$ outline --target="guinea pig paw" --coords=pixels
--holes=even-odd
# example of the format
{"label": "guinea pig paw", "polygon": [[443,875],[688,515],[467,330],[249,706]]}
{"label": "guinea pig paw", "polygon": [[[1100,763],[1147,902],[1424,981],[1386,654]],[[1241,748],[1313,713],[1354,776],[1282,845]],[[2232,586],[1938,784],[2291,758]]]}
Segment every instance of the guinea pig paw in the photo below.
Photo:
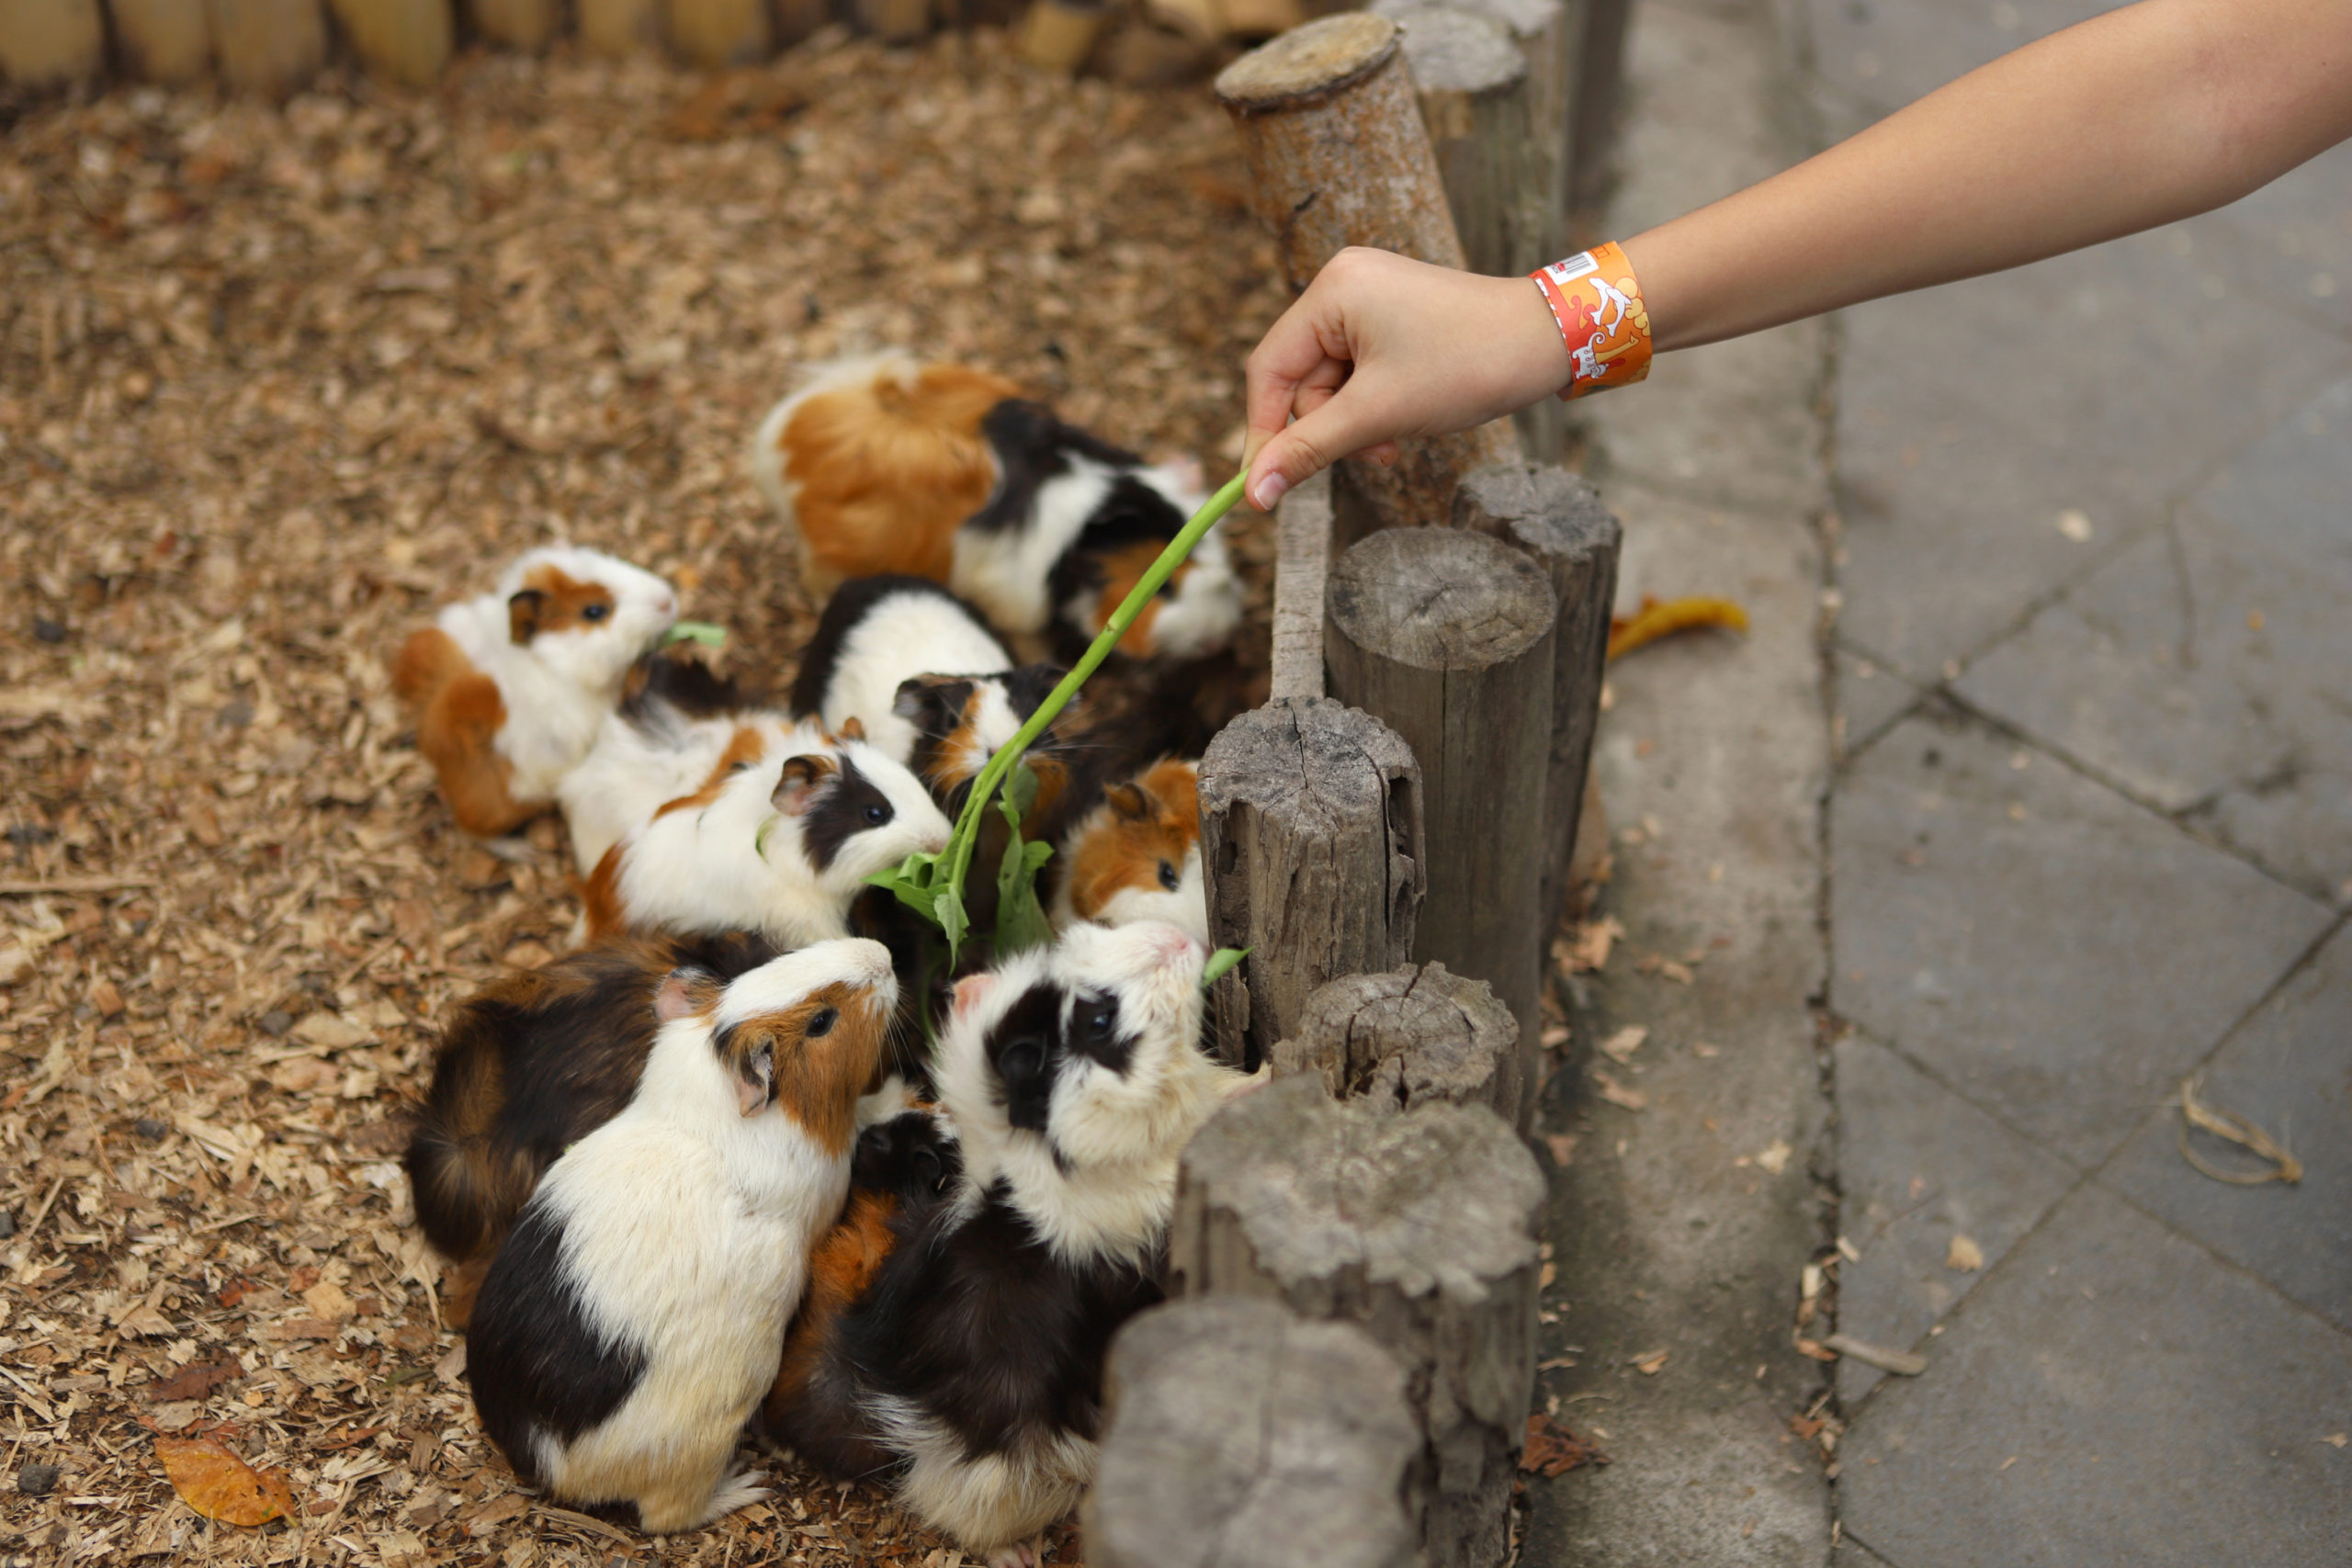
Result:
{"label": "guinea pig paw", "polygon": [[989,1568],[1037,1568],[1040,1559],[1036,1541],[1031,1540],[1003,1547],[990,1553],[987,1560]]}
{"label": "guinea pig paw", "polygon": [[760,1483],[760,1477],[753,1472],[740,1470],[729,1473],[712,1491],[704,1522],[708,1523],[736,1510],[770,1496],[773,1489]]}

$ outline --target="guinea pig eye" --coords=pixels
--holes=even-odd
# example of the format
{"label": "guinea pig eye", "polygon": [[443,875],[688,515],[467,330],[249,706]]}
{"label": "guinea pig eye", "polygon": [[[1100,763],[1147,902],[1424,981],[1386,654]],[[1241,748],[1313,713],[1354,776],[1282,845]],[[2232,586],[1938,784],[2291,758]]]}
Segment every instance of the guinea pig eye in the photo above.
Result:
{"label": "guinea pig eye", "polygon": [[1171,892],[1179,890],[1181,884],[1179,873],[1172,863],[1162,859],[1158,865],[1158,878],[1163,888]]}
{"label": "guinea pig eye", "polygon": [[1115,1010],[1107,1004],[1099,1004],[1081,1010],[1080,1026],[1090,1039],[1098,1040],[1107,1037],[1113,1029],[1115,1018]]}
{"label": "guinea pig eye", "polygon": [[580,612],[582,619],[593,623],[605,619],[609,613],[609,606],[600,603],[593,603],[583,606]]}
{"label": "guinea pig eye", "polygon": [[1037,1077],[1042,1070],[1044,1058],[1042,1046],[1033,1040],[1021,1040],[1009,1044],[1001,1055],[998,1065],[1001,1077],[1008,1083],[1024,1083]]}
{"label": "guinea pig eye", "polygon": [[865,821],[870,826],[880,826],[890,820],[891,813],[888,807],[880,804],[869,804],[863,808],[862,814]]}
{"label": "guinea pig eye", "polygon": [[838,1019],[838,1010],[831,1006],[821,1009],[810,1017],[804,1028],[804,1035],[808,1038],[817,1038],[830,1033]]}

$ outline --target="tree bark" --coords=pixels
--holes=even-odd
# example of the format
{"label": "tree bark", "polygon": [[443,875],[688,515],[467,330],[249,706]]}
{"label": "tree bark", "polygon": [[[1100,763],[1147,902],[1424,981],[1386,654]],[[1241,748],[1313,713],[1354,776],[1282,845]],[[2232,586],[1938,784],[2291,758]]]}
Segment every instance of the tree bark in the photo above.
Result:
{"label": "tree bark", "polygon": [[198,81],[208,73],[211,60],[211,33],[204,6],[183,0],[109,0],[117,37],[128,69],[142,80],[177,85]]}
{"label": "tree bark", "polygon": [[[1238,60],[1216,78],[1216,92],[1241,136],[1259,212],[1275,232],[1292,290],[1302,292],[1321,267],[1347,245],[1373,246],[1459,270],[1465,264],[1394,23],[1364,13],[1341,13],[1296,28]],[[1405,441],[1393,468],[1346,458],[1342,465],[1381,526],[1442,524],[1450,517],[1452,491],[1470,468],[1508,457],[1517,445],[1506,423],[1498,422],[1462,434]]]}
{"label": "tree bark", "polygon": [[1571,869],[1583,812],[1590,751],[1597,724],[1623,530],[1590,486],[1579,477],[1558,468],[1500,465],[1472,474],[1455,496],[1455,526],[1490,534],[1526,553],[1550,581],[1559,607],[1555,633],[1551,738],[1546,768],[1543,825],[1544,880],[1537,908],[1547,924],[1560,920],[1574,886]]}
{"label": "tree bark", "polygon": [[1350,1324],[1305,1322],[1272,1303],[1227,1296],[1166,1303],[1127,1323],[1112,1346],[1104,1372],[1109,1416],[1095,1482],[1080,1512],[1086,1560],[1094,1568],[1404,1568],[1414,1562],[1414,1534],[1404,1507],[1406,1481],[1420,1448],[1420,1433],[1405,1402],[1403,1371],[1373,1338]]}
{"label": "tree bark", "polygon": [[319,0],[206,0],[215,56],[223,77],[234,87],[282,98],[300,89],[316,75],[325,58],[326,32]]}
{"label": "tree bark", "polygon": [[1439,963],[1382,974],[1349,976],[1320,987],[1308,998],[1296,1034],[1277,1043],[1272,1058],[1276,1077],[1306,1074],[1317,1077],[1335,1099],[1358,1099],[1378,1111],[1390,1112],[1427,1103],[1481,1104],[1510,1120],[1513,1109],[1502,1101],[1513,1073],[1518,1036],[1517,1021],[1486,983],[1453,975]]}
{"label": "tree bark", "polygon": [[1506,1555],[1511,1493],[1532,1385],[1538,1283],[1534,1224],[1544,1185],[1532,1156],[1508,1125],[1485,1108],[1433,1103],[1383,1116],[1363,1103],[1332,1101],[1311,1078],[1280,1080],[1226,1106],[1195,1138],[1183,1156],[1170,1245],[1171,1285],[1182,1297],[1238,1295],[1281,1302],[1304,1317],[1358,1323],[1405,1369],[1407,1403],[1421,1423],[1425,1442],[1408,1491],[1408,1506],[1431,1568],[1488,1568]]}
{"label": "tree bark", "polygon": [[1542,570],[1510,547],[1476,534],[1447,528],[1385,531],[1351,547],[1334,566],[1327,596],[1326,660],[1333,696],[1374,715],[1405,739],[1422,768],[1430,887],[1416,931],[1415,957],[1488,982],[1519,1022],[1520,1048],[1500,1102],[1521,1131],[1531,1124],[1539,1076],[1541,964],[1549,923],[1538,912],[1543,883],[1545,771],[1551,737],[1555,597]]}
{"label": "tree bark", "polygon": [[1424,888],[1420,770],[1397,735],[1364,714],[1323,698],[1278,699],[1233,721],[1213,739],[1200,765],[1202,850],[1213,942],[1251,951],[1211,992],[1220,1053],[1227,1061],[1254,1069],[1296,1024],[1310,992],[1326,981],[1356,972],[1391,969],[1409,958]]}

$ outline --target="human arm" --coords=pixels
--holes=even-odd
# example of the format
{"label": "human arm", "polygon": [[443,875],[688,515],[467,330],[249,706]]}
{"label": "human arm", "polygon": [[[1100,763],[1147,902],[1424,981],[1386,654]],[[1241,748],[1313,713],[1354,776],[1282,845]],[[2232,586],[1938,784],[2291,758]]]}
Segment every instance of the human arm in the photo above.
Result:
{"label": "human arm", "polygon": [[[2007,268],[2211,209],[2262,186],[2352,133],[2352,6],[2342,0],[2142,0],[2019,49],[1933,93],[1793,169],[1624,242],[1659,352],[1720,341],[1864,300]],[[1335,458],[1407,437],[1466,428],[1544,397],[1568,381],[1567,351],[1536,287],[1525,279],[1476,277],[1372,252],[1342,252],[1268,333],[1249,360],[1250,496],[1260,506]]]}

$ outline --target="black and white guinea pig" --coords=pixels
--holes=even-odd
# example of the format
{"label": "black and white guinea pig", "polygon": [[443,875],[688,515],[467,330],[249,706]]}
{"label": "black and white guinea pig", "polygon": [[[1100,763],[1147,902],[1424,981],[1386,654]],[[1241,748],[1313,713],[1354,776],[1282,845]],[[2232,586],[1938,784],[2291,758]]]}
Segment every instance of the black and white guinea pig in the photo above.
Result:
{"label": "black and white guinea pig", "polygon": [[441,1034],[432,1080],[404,1157],[420,1225],[437,1252],[463,1267],[443,1303],[452,1325],[463,1327],[481,1273],[544,1175],[568,1147],[617,1114],[633,1097],[658,1030],[655,997],[671,972],[687,968],[729,982],[777,956],[775,944],[749,932],[622,940],[562,955],[538,970],[518,970],[495,981],[454,1008]]}
{"label": "black and white guinea pig", "polygon": [[1061,869],[1051,912],[1057,931],[1085,920],[1113,926],[1156,920],[1178,926],[1204,946],[1208,941],[1204,883],[1201,861],[1197,762],[1164,759],[1135,777],[1106,789],[1102,802],[1071,829],[1060,846]]}
{"label": "black and white guinea pig", "polygon": [[493,592],[445,606],[433,626],[417,629],[404,641],[392,662],[393,689],[413,716],[419,744],[460,828],[479,837],[504,835],[554,801],[558,783],[588,754],[603,721],[620,699],[630,668],[673,625],[679,603],[671,585],[635,566],[591,549],[557,545],[529,551],[509,566]]}
{"label": "black and white guinea pig", "polygon": [[[900,355],[823,366],[765,417],[751,446],[752,476],[798,539],[804,580],[820,592],[852,576],[904,572],[948,584],[1033,657],[1088,642],[1206,496],[1194,463],[1155,465],[1062,421],[1002,378],[961,366],[921,365]],[[1122,650],[1136,656],[1201,657],[1227,645],[1240,620],[1240,592],[1218,527],[1204,537],[1122,639]]]}
{"label": "black and white guinea pig", "polygon": [[944,1200],[899,1207],[885,1254],[856,1302],[831,1320],[797,1384],[768,1401],[768,1435],[832,1474],[866,1473],[887,1460],[899,1503],[998,1566],[1035,1562],[1029,1538],[1072,1506],[1093,1473],[1103,1352],[1120,1323],[1160,1296],[1157,1280],[1182,1146],[1221,1103],[1255,1082],[1200,1053],[1202,946],[1173,926],[1136,925],[1115,930],[1080,925],[1056,947],[1032,951],[959,982],[937,1066],[942,1107],[957,1136],[961,1168]]}
{"label": "black and white guinea pig", "polygon": [[848,1186],[858,1099],[874,1069],[897,989],[886,951],[854,939],[817,944],[773,960],[725,985],[691,970],[673,973],[656,992],[661,1028],[628,1106],[572,1146],[548,1171],[490,1267],[469,1323],[467,1372],[483,1427],[524,1481],[571,1505],[633,1515],[639,1529],[658,1533],[697,1528],[762,1495],[731,1463],[744,1425],[775,1381],[786,1326],[802,1294],[810,1248],[841,1211]]}
{"label": "black and white guinea pig", "polygon": [[605,852],[583,887],[585,919],[590,940],[627,933],[756,931],[783,948],[849,935],[849,911],[869,875],[917,852],[943,849],[951,826],[913,774],[860,739],[827,737],[816,725],[763,717],[737,725],[695,789],[661,804]]}
{"label": "black and white guinea pig", "polygon": [[902,573],[850,580],[832,593],[803,657],[790,697],[793,713],[837,731],[853,717],[862,724],[867,739],[895,761],[909,764],[919,738],[918,727],[896,707],[901,683],[911,678],[986,677],[1011,671],[1013,661],[975,610],[936,581]]}

